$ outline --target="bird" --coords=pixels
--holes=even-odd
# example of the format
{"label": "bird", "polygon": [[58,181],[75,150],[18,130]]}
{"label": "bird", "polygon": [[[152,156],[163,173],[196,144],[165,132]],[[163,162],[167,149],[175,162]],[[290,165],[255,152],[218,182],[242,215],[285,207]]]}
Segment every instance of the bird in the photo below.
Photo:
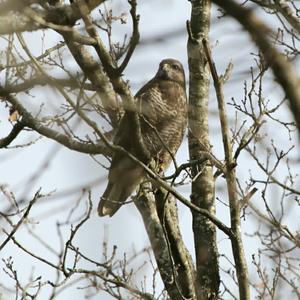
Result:
{"label": "bird", "polygon": [[[136,94],[134,99],[136,104],[141,134],[143,141],[145,147],[158,166],[159,171],[162,172],[168,167],[182,142],[187,124],[187,101],[185,75],[183,66],[177,59],[167,58],[160,62],[158,70],[153,78],[142,87]],[[111,165],[109,169],[107,186],[100,200],[98,207],[98,212],[99,216],[113,216],[127,199],[130,197],[146,177],[146,174],[142,166],[137,164],[124,153],[117,151],[116,150],[112,157]],[[136,144],[132,132],[132,112],[125,110],[113,142],[117,145],[122,147],[127,151],[136,156]],[[141,161],[146,164],[149,161]]]}

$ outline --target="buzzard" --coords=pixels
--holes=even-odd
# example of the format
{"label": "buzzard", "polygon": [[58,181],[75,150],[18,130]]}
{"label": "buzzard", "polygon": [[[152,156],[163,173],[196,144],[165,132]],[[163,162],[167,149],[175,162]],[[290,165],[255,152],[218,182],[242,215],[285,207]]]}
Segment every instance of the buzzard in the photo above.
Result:
{"label": "buzzard", "polygon": [[[139,90],[135,96],[139,118],[141,132],[145,146],[150,154],[152,158],[156,160],[161,171],[167,168],[178,149],[182,141],[187,122],[187,101],[185,89],[185,76],[183,67],[181,63],[174,59],[165,59],[159,64],[159,68],[155,76],[144,86]],[[129,157],[122,153],[117,152],[113,155],[111,165],[108,176],[108,184],[104,193],[101,198],[98,208],[98,212],[100,216],[113,215],[144,179],[146,175],[142,167],[133,162]],[[127,111],[122,118],[114,143],[122,147],[134,155],[136,155],[136,143],[132,135],[132,114]],[[142,161],[147,164],[149,161]]]}

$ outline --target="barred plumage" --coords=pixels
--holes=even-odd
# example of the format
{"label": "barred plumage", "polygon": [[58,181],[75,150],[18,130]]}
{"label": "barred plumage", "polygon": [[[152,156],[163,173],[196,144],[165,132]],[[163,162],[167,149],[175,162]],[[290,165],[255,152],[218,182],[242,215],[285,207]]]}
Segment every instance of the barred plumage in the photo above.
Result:
{"label": "barred plumage", "polygon": [[[185,88],[185,80],[184,69],[179,61],[172,59],[165,59],[160,63],[158,71],[153,79],[138,91],[136,98],[140,121],[141,131],[145,146],[153,158],[157,160],[163,170],[168,166],[172,158],[176,153],[182,141],[187,122],[187,102]],[[112,216],[135,190],[145,177],[144,170],[125,155],[118,152],[113,155],[112,162],[108,177],[109,181],[98,207],[98,212],[100,216],[108,215]],[[131,137],[130,113],[125,113],[122,119],[114,142],[135,155],[135,142]]]}

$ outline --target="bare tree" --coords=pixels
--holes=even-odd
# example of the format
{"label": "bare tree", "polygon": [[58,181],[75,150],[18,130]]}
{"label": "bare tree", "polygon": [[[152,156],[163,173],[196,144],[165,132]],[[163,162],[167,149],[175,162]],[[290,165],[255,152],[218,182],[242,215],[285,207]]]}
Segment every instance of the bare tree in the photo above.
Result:
{"label": "bare tree", "polygon": [[[39,165],[30,165],[34,172],[30,177],[21,167],[12,171],[27,176],[21,183],[0,181],[1,203],[0,207],[1,233],[0,250],[2,261],[0,288],[0,298],[11,295],[16,299],[61,299],[61,295],[73,287],[83,290],[86,298],[106,297],[110,299],[275,299],[300,299],[300,271],[299,184],[300,78],[296,71],[299,64],[300,7],[297,1],[266,0],[237,2],[232,0],[191,0],[190,19],[178,29],[146,37],[141,34],[139,10],[144,5],[134,0],[109,2],[104,0],[46,1],[36,0],[1,0],[0,5],[0,64],[1,130],[0,149],[7,158],[27,150],[35,156],[33,148],[40,145],[47,158]],[[133,110],[132,135],[143,147],[143,137],[139,135],[139,114],[134,110],[135,100],[132,85],[126,78],[126,72],[137,48],[171,44],[173,38],[187,41],[189,117],[188,132],[188,148],[180,164],[175,158],[171,172],[160,174],[152,163],[146,165],[137,156],[112,142],[125,110]],[[112,155],[116,151],[121,152],[143,168],[147,176],[138,193],[123,205],[134,202],[141,216],[150,243],[139,250],[120,253],[118,238],[126,234],[126,226],[111,246],[107,233],[100,241],[98,232],[103,230],[96,219],[94,206],[99,200],[99,187],[104,178],[71,188],[54,190],[39,184],[60,149],[69,149],[91,159],[99,174],[109,167]],[[92,236],[98,256],[90,255],[79,241],[79,235]],[[46,236],[38,230],[37,224],[50,216],[56,220]],[[24,279],[25,270],[17,263],[20,257],[31,258],[32,272]],[[182,227],[187,215],[190,226],[187,235]],[[91,233],[85,229],[91,222],[96,222]],[[140,77],[144,66],[135,71]],[[134,245],[136,236],[128,236]],[[49,152],[47,141],[53,141]],[[82,180],[85,174],[74,174]],[[54,217],[63,212],[63,219]],[[6,166],[16,167],[10,161]],[[8,171],[1,168],[0,175]],[[6,249],[14,249],[13,255]]]}

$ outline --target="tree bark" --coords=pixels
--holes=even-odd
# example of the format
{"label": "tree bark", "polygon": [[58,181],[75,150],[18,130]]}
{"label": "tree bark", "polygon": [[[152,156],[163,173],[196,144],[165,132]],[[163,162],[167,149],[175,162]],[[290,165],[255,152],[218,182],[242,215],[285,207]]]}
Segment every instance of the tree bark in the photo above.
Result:
{"label": "tree bark", "polygon": [[173,271],[177,286],[178,286],[184,299],[196,299],[195,282],[195,271],[192,259],[183,241],[179,226],[178,209],[176,203],[177,199],[167,191],[159,188],[155,194],[155,198],[157,211],[168,245],[169,254],[173,262]]}
{"label": "tree bark", "polygon": [[[189,90],[189,152],[191,161],[200,157],[201,152],[210,150],[208,119],[209,74],[208,68],[203,50],[202,41],[203,38],[208,39],[210,24],[210,20],[211,0],[206,0],[202,1],[198,0],[193,0],[192,5],[191,19],[188,25],[189,36],[188,45],[188,57],[190,77],[189,78],[190,85]],[[198,295],[198,299],[214,299],[218,296],[220,279],[219,277],[218,254],[216,242],[216,229],[212,222],[205,217],[192,211],[193,217],[193,227],[196,257]],[[215,186],[212,169],[212,165],[207,164],[203,166],[196,166],[192,168],[192,175],[197,178],[193,181],[191,198],[193,203],[199,207],[205,209],[214,214],[215,212]]]}
{"label": "tree bark", "polygon": [[151,183],[146,183],[142,185],[143,191],[135,203],[142,217],[151,245],[157,264],[162,280],[171,300],[179,300],[186,299],[195,300],[194,271],[191,258],[183,242],[179,229],[176,203],[174,198],[170,197],[171,202],[164,201],[165,193],[163,192],[156,195],[152,192]]}

